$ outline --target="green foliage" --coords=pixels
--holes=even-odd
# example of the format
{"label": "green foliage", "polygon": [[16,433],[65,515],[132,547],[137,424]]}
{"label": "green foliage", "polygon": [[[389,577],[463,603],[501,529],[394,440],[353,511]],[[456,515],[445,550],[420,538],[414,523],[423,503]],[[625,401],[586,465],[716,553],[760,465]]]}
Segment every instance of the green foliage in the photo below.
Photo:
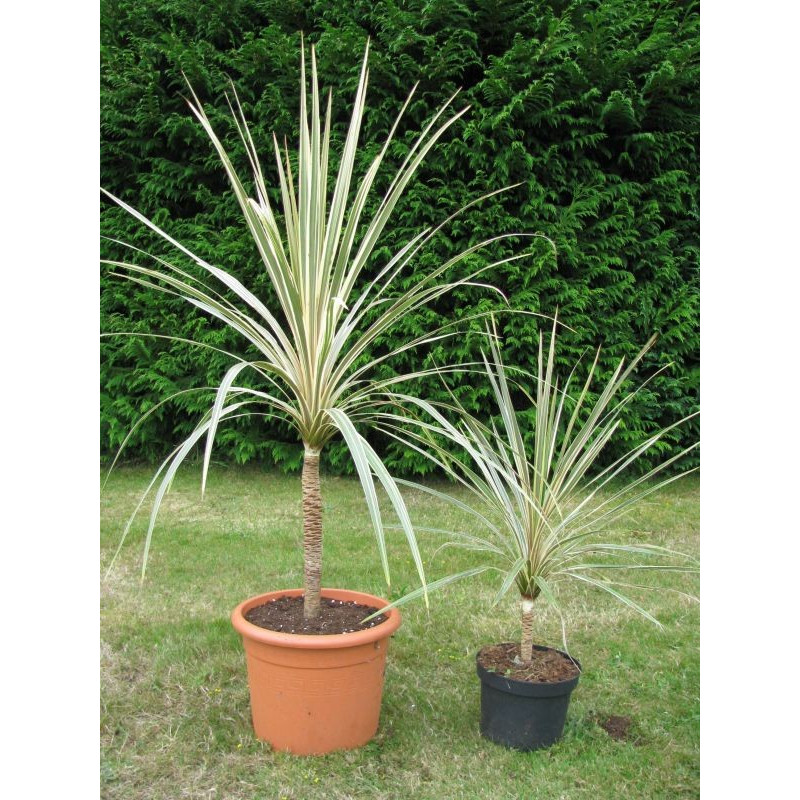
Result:
{"label": "green foliage", "polygon": [[[102,185],[140,210],[194,252],[229,271],[271,303],[270,288],[217,159],[186,105],[183,72],[198,92],[237,166],[246,166],[244,151],[231,128],[224,95],[233,79],[258,148],[267,153],[272,132],[296,141],[300,31],[317,49],[321,81],[335,92],[332,149],[339,153],[366,37],[371,36],[370,85],[362,142],[383,141],[412,83],[421,82],[375,189],[372,212],[427,115],[460,86],[471,109],[464,123],[435,148],[402,200],[366,273],[367,280],[402,243],[480,194],[519,181],[519,187],[488,200],[448,227],[415,263],[424,272],[490,234],[543,231],[557,244],[557,259],[543,243],[503,242],[484,258],[498,259],[527,246],[531,257],[497,267],[487,278],[504,291],[512,308],[554,313],[571,328],[560,336],[559,364],[564,369],[585,351],[603,343],[600,371],[607,376],[621,356],[633,356],[654,331],[660,336],[641,368],[646,373],[673,362],[631,405],[609,459],[697,408],[699,389],[699,56],[699,12],[696,3],[624,0],[561,2],[419,0],[376,2],[242,0],[221,4],[171,0],[103,0],[101,7]],[[105,453],[113,452],[139,416],[173,391],[188,390],[171,403],[160,407],[132,437],[127,455],[153,461],[189,435],[213,401],[212,391],[231,362],[222,354],[151,337],[107,336],[102,343],[101,441]],[[249,357],[237,336],[179,301],[102,275],[101,313],[104,332],[174,333]],[[273,462],[289,470],[298,466],[301,454],[289,431],[264,419],[245,417],[219,429],[217,457]],[[464,287],[425,310],[405,318],[383,347],[473,311],[500,307],[485,291]],[[476,358],[481,347],[478,322],[472,334],[399,356],[385,367],[386,375]],[[531,369],[535,366],[536,317],[502,314],[506,363]],[[101,232],[156,253],[166,253],[162,243],[120,209],[104,203]],[[480,415],[492,390],[481,381],[453,378],[450,387],[468,410]],[[388,441],[381,443],[389,469],[409,474],[430,468],[421,457]],[[698,438],[695,424],[684,426],[654,450],[652,464]],[[327,449],[329,469],[350,469],[344,446],[334,441]],[[446,396],[434,378],[417,383],[413,390],[433,400]],[[367,145],[360,154],[356,172],[361,175],[376,152]],[[266,183],[277,186],[275,166],[264,163]],[[103,253],[112,259],[123,254],[110,242]]]}

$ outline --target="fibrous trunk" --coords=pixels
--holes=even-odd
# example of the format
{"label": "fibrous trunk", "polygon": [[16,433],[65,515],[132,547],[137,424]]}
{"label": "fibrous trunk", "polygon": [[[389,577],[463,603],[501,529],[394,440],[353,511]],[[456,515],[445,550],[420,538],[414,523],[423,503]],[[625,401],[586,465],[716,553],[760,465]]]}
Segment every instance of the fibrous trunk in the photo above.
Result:
{"label": "fibrous trunk", "polygon": [[533,600],[524,596],[521,602],[522,626],[522,633],[520,651],[520,658],[522,662],[530,662],[532,657],[533,609]]}
{"label": "fibrous trunk", "polygon": [[319,467],[320,451],[306,446],[305,450],[302,474],[303,536],[304,558],[304,618],[313,619],[319,616],[322,557],[322,505],[320,488]]}

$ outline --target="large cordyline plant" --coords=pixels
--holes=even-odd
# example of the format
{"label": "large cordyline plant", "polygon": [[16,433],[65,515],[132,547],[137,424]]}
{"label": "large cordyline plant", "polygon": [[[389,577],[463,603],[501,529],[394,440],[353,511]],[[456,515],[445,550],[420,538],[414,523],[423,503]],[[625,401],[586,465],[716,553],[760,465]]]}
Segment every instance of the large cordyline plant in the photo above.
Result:
{"label": "large cordyline plant", "polygon": [[[374,478],[383,486],[405,533],[421,582],[425,583],[423,564],[412,524],[398,485],[359,429],[396,414],[393,387],[428,373],[425,369],[378,380],[374,369],[403,351],[424,346],[453,334],[451,325],[430,330],[380,356],[371,356],[371,348],[398,320],[459,285],[475,282],[478,274],[521,255],[488,264],[460,278],[442,278],[467,257],[510,233],[475,244],[397,293],[396,279],[444,224],[421,231],[365,281],[364,272],[397,203],[420,163],[440,138],[468,109],[451,110],[455,94],[439,109],[414,142],[370,219],[364,214],[370,192],[402,116],[413,95],[412,89],[381,149],[360,181],[354,183],[354,168],[368,82],[367,45],[350,123],[330,195],[331,92],[323,113],[313,46],[311,50],[311,96],[309,109],[304,53],[301,57],[300,135],[295,176],[288,151],[273,138],[280,188],[281,220],[272,206],[256,148],[236,94],[229,105],[252,170],[256,197],[251,197],[193,90],[190,108],[204,128],[222,162],[277,299],[277,307],[270,308],[230,273],[205,261],[122,200],[105,193],[238,298],[235,304],[205,283],[159,256],[152,267],[106,259],[122,276],[152,289],[178,296],[233,329],[260,353],[254,361],[229,354],[235,361],[219,383],[213,407],[189,437],[161,465],[137,508],[158,482],[147,532],[142,569],[144,573],[158,508],[181,462],[205,436],[202,484],[204,492],[213,442],[220,423],[248,413],[282,417],[294,428],[304,448],[302,486],[305,616],[313,619],[319,613],[322,560],[322,507],[319,472],[320,453],[334,435],[343,435],[362,484],[387,582],[389,567],[381,514]],[[261,385],[252,389],[236,383],[245,369],[256,375]],[[121,547],[133,518],[124,530]]]}

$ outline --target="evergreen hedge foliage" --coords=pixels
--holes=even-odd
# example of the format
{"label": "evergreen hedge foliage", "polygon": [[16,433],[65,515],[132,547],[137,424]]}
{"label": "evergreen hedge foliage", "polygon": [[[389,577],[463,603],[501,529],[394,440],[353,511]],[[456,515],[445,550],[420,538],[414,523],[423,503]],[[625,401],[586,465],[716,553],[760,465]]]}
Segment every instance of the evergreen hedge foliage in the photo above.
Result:
{"label": "evergreen hedge foliage", "polygon": [[[699,5],[652,0],[496,1],[231,0],[221,3],[190,0],[103,0],[101,7],[102,186],[131,203],[204,258],[225,268],[270,299],[264,274],[216,155],[186,106],[183,71],[204,102],[240,167],[245,165],[223,97],[233,79],[263,156],[266,177],[272,176],[271,133],[296,141],[300,34],[316,45],[321,79],[334,90],[335,137],[342,141],[367,36],[371,37],[370,82],[362,144],[382,140],[413,83],[420,83],[391,156],[399,164],[414,133],[458,86],[471,109],[462,125],[435,149],[396,212],[378,259],[476,196],[512,183],[520,186],[489,199],[447,229],[417,262],[423,271],[470,244],[497,233],[542,231],[555,241],[557,256],[540,240],[505,243],[492,256],[527,247],[531,256],[505,265],[489,276],[514,308],[554,313],[571,328],[559,336],[563,369],[602,342],[605,373],[623,355],[633,355],[653,331],[661,334],[644,372],[673,361],[673,366],[638,397],[609,456],[618,455],[654,430],[696,410],[699,391]],[[158,409],[130,440],[126,457],[153,460],[163,456],[192,430],[213,399],[212,391],[229,362],[216,352],[149,337],[113,336],[103,338],[101,416],[103,453],[113,453],[138,417],[172,392],[191,389]],[[242,354],[244,345],[232,333],[183,303],[104,274],[100,282],[103,331],[178,334]],[[216,457],[299,467],[302,449],[285,427],[245,418],[218,432]],[[502,314],[505,362],[534,369],[536,333],[542,321],[534,316]],[[427,353],[411,352],[386,370],[475,359],[482,345],[475,329]],[[117,207],[103,203],[101,233],[166,256],[166,246]],[[481,309],[503,308],[497,297],[479,289],[464,289],[424,313],[444,321]],[[467,408],[480,414],[492,393],[482,382],[457,380],[450,386]],[[388,467],[406,475],[428,468],[418,455],[382,441]],[[697,425],[682,427],[662,449],[666,453],[698,437]],[[349,470],[346,452],[334,444],[327,451],[329,469]],[[432,399],[446,397],[440,382],[414,387]],[[421,329],[421,318],[410,316],[396,335],[405,337]],[[103,253],[111,257],[129,256],[112,242],[103,242]],[[374,148],[364,146],[361,169],[373,158]]]}

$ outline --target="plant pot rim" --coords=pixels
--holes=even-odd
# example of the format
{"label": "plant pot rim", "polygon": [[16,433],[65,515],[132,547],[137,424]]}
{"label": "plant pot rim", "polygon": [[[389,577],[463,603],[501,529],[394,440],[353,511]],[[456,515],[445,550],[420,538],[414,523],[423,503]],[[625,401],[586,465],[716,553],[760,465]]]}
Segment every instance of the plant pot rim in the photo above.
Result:
{"label": "plant pot rim", "polygon": [[[231,618],[233,626],[240,635],[254,641],[273,646],[300,649],[339,649],[359,646],[388,638],[400,627],[401,615],[397,608],[393,608],[386,612],[387,621],[368,629],[339,634],[294,634],[275,631],[257,626],[245,619],[244,614],[254,607],[284,596],[295,597],[303,595],[304,589],[296,588],[269,592],[250,597],[239,604],[232,613]],[[380,608],[385,607],[389,602],[377,596],[352,590],[329,588],[321,588],[321,594],[325,597],[359,603]]]}
{"label": "plant pot rim", "polygon": [[[477,673],[482,683],[504,692],[518,696],[533,697],[554,697],[570,693],[576,687],[583,670],[579,661],[563,651],[550,647],[534,644],[533,649],[541,651],[551,650],[558,653],[572,661],[579,668],[579,674],[572,678],[556,682],[535,682],[516,679],[485,669],[478,661],[480,654],[485,647],[494,645],[485,645],[476,654],[476,661]],[[499,644],[509,644],[504,642]]]}

